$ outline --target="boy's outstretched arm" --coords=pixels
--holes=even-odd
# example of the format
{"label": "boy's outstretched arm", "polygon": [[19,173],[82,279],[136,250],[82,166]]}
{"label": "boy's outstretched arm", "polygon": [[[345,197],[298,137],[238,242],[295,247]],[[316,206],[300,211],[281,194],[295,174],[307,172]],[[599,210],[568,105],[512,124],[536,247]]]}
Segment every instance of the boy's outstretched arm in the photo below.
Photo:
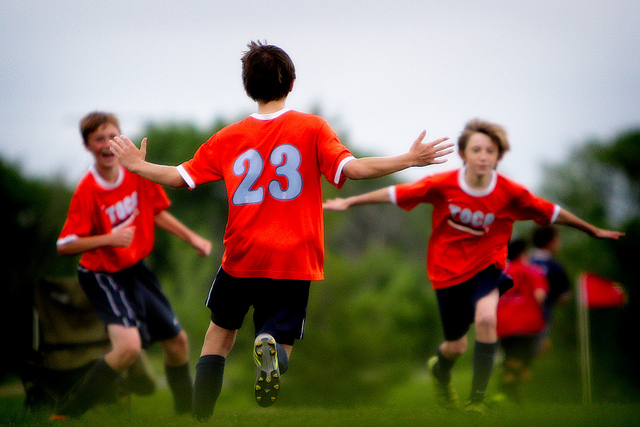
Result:
{"label": "boy's outstretched arm", "polygon": [[330,199],[323,203],[323,209],[328,210],[343,211],[355,206],[369,204],[390,203],[391,201],[389,193],[389,187],[383,188],[364,194],[345,198]]}
{"label": "boy's outstretched arm", "polygon": [[347,178],[355,180],[381,177],[410,167],[443,163],[448,160],[444,157],[453,152],[453,143],[442,144],[449,139],[446,136],[427,143],[422,143],[427,131],[423,131],[415,141],[408,152],[402,155],[387,157],[370,157],[355,159],[349,162],[344,166],[343,173]]}
{"label": "boy's outstretched arm", "polygon": [[616,240],[625,235],[625,233],[616,231],[601,229],[590,224],[571,213],[563,208],[562,207],[556,221],[557,224],[564,224],[589,234],[590,236],[602,239],[614,239]]}
{"label": "boy's outstretched arm", "polygon": [[210,241],[200,236],[181,222],[174,216],[165,210],[155,215],[154,219],[155,225],[175,235],[188,243],[197,251],[200,256],[208,256],[210,253],[212,245]]}
{"label": "boy's outstretched arm", "polygon": [[140,149],[137,148],[128,137],[122,135],[109,141],[111,151],[125,168],[149,180],[168,187],[179,188],[185,187],[186,183],[181,176],[175,167],[171,166],[158,165],[145,161],[146,153],[146,137],[142,140]]}

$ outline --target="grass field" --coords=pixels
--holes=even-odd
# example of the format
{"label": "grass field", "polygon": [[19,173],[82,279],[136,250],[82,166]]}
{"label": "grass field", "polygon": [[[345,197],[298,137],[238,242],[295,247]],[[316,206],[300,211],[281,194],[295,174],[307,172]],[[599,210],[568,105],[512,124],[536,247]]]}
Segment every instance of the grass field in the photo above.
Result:
{"label": "grass field", "polygon": [[[130,406],[113,405],[96,408],[79,419],[60,424],[71,426],[168,426],[176,427],[198,425],[237,426],[261,425],[276,426],[416,426],[424,425],[441,426],[632,426],[640,424],[640,404],[619,405],[609,404],[603,405],[549,404],[527,405],[517,408],[501,407],[481,416],[472,416],[463,412],[450,413],[439,409],[429,402],[420,407],[395,406],[330,408],[314,407],[289,407],[277,406],[266,409],[257,407],[245,408],[220,404],[210,422],[201,424],[186,416],[178,417],[173,414],[168,393],[159,393],[152,397],[134,400]],[[24,413],[21,398],[6,398],[0,401],[0,426],[43,426],[52,424],[45,415]]]}
{"label": "grass field", "polygon": [[[307,405],[288,405],[286,393],[272,408],[260,408],[253,401],[251,391],[224,390],[212,419],[205,423],[196,422],[189,416],[175,416],[170,394],[165,388],[148,397],[132,397],[130,401],[95,408],[79,419],[57,424],[69,426],[169,426],[174,427],[204,425],[229,426],[245,426],[258,425],[283,427],[288,426],[499,426],[633,426],[640,425],[640,404],[634,403],[619,404],[607,403],[589,404],[567,403],[555,397],[553,392],[517,407],[506,405],[496,408],[482,416],[473,416],[462,411],[450,412],[442,410],[435,405],[430,387],[425,388],[426,377],[419,375],[414,381],[392,390],[384,405],[361,406],[347,405],[318,406],[311,402]],[[49,426],[48,414],[32,413],[24,410],[22,395],[0,397],[0,426]]]}

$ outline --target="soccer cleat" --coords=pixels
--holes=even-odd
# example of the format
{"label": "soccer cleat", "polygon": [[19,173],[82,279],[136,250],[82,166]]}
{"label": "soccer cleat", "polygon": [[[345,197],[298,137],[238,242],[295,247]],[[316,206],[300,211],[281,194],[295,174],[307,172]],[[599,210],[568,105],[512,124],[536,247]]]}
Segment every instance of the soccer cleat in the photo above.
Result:
{"label": "soccer cleat", "polygon": [[438,356],[432,356],[428,361],[428,370],[432,377],[438,404],[443,408],[448,409],[457,409],[459,406],[459,399],[457,394],[451,383],[445,384],[440,381],[436,376],[434,372],[434,368],[438,360]]}
{"label": "soccer cleat", "polygon": [[259,405],[263,407],[267,407],[273,404],[277,398],[280,386],[280,373],[278,363],[276,341],[270,334],[264,333],[256,337],[254,344],[254,359],[256,366],[256,377],[254,391],[255,398]]}
{"label": "soccer cleat", "polygon": [[472,414],[479,415],[483,415],[487,412],[488,408],[486,404],[482,401],[475,402],[470,400],[466,405],[464,409],[465,409],[465,412]]}
{"label": "soccer cleat", "polygon": [[69,421],[69,417],[65,416],[67,415],[52,414],[50,417],[50,422],[64,422]]}

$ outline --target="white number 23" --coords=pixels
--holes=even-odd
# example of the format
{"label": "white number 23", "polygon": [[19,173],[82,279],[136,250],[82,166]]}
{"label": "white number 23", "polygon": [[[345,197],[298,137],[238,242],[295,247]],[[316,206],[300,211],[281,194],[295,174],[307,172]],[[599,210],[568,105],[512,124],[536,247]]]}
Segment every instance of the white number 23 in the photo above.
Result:
{"label": "white number 23", "polygon": [[[268,185],[268,192],[274,199],[282,201],[291,200],[299,196],[302,190],[302,177],[298,170],[301,163],[301,154],[295,146],[288,144],[284,144],[274,148],[269,157],[269,163],[274,166],[276,175],[284,177],[287,181],[285,190],[278,180],[271,180]],[[241,205],[261,203],[264,199],[264,188],[260,186],[256,188],[252,188],[263,173],[264,167],[264,162],[260,153],[254,149],[249,149],[238,156],[233,165],[233,171],[236,176],[244,176],[231,198],[234,205]]]}

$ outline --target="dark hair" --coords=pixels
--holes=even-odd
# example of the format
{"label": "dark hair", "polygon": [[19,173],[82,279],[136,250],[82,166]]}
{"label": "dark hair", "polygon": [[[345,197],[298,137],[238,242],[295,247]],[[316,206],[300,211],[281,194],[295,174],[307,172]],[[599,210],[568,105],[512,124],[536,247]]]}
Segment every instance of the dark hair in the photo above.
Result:
{"label": "dark hair", "polygon": [[281,99],[287,96],[291,89],[292,84],[296,77],[295,72],[295,68],[292,61],[286,52],[280,48],[275,46],[252,41],[246,46],[250,49],[245,52],[242,58],[243,69],[242,74],[243,82],[245,90],[248,96],[256,101],[268,102]]}
{"label": "dark hair", "polygon": [[465,149],[470,136],[475,133],[481,133],[486,135],[497,145],[498,151],[498,159],[501,159],[505,152],[509,150],[510,146],[505,129],[500,125],[476,118],[471,120],[466,124],[464,129],[458,140],[458,150],[462,153]]}
{"label": "dark hair", "polygon": [[509,243],[508,248],[508,254],[507,258],[510,260],[514,260],[518,258],[525,250],[527,246],[526,241],[521,238],[515,238]]}
{"label": "dark hair", "polygon": [[532,238],[533,243],[536,248],[543,248],[547,247],[549,243],[555,239],[558,234],[557,228],[551,225],[546,226],[540,226],[535,229],[533,233]]}
{"label": "dark hair", "polygon": [[87,145],[89,135],[97,130],[101,126],[107,123],[113,124],[119,131],[120,128],[119,121],[115,114],[96,111],[90,113],[83,118],[80,122],[80,132],[81,132],[84,144]]}

